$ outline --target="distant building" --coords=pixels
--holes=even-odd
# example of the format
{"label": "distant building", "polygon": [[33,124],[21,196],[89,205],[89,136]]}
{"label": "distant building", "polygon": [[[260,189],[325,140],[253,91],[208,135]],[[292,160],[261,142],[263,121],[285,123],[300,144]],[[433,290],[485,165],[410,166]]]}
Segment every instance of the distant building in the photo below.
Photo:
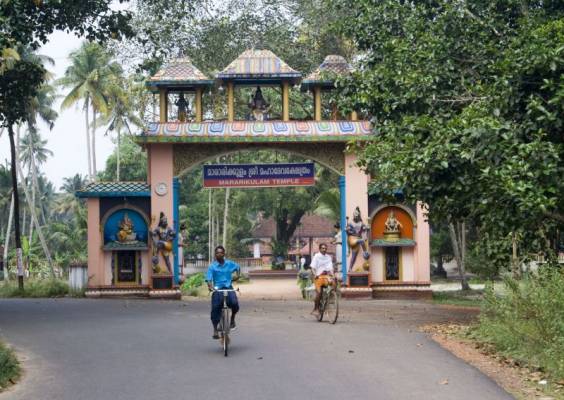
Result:
{"label": "distant building", "polygon": [[[312,213],[308,213],[303,216],[298,227],[292,237],[288,253],[290,260],[294,261],[304,255],[309,264],[310,257],[318,251],[319,244],[324,243],[328,244],[328,253],[335,257],[335,246],[332,242],[335,234],[333,226],[335,222],[324,217]],[[264,264],[268,264],[271,262],[272,254],[271,242],[276,233],[276,226],[273,217],[260,221],[252,231],[252,236],[253,242],[250,248],[254,258],[262,258]]]}

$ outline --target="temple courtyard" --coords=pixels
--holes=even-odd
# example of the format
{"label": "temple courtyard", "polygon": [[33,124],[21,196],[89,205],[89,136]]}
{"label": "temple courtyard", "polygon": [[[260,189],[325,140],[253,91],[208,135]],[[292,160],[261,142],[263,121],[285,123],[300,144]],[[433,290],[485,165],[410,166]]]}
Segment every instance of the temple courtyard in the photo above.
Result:
{"label": "temple courtyard", "polygon": [[0,316],[0,336],[15,347],[23,361],[24,375],[20,383],[0,395],[0,400],[40,399],[75,400],[114,399],[276,399],[321,398],[326,399],[359,398],[382,399],[508,399],[513,398],[482,373],[449,353],[416,328],[424,324],[457,321],[465,322],[475,317],[477,311],[472,309],[453,309],[424,302],[396,301],[345,301],[341,303],[341,316],[336,325],[316,322],[309,314],[311,303],[298,300],[261,300],[242,293],[240,297],[242,310],[229,357],[224,358],[218,342],[212,341],[208,299],[188,299],[176,301],[110,299],[104,300],[77,299],[3,300]]}

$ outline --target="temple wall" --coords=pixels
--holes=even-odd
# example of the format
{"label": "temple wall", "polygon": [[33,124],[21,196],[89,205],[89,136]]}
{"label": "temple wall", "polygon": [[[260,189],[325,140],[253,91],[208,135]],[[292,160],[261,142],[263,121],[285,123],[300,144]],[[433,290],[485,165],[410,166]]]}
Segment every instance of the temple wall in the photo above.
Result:
{"label": "temple wall", "polygon": [[416,239],[416,247],[415,264],[418,266],[414,280],[421,282],[430,282],[430,232],[429,225],[424,215],[424,204],[418,201],[416,209],[417,220]]}
{"label": "temple wall", "polygon": [[110,251],[106,251],[103,255],[103,271],[104,281],[103,285],[108,286],[112,285],[112,252]]}
{"label": "temple wall", "polygon": [[416,274],[416,269],[414,261],[414,249],[408,247],[401,249],[401,275],[402,281],[408,282],[412,282],[416,280],[415,278]]}
{"label": "temple wall", "polygon": [[151,255],[150,251],[144,251],[146,252],[142,252],[141,259],[142,259],[141,280],[141,284],[144,285],[150,285],[150,281],[151,259]]}
{"label": "temple wall", "polygon": [[103,267],[102,237],[100,225],[100,215],[99,198],[89,198],[87,201],[87,208],[88,212],[87,219],[87,224],[88,228],[87,233],[88,270],[88,275],[89,279],[88,286],[99,286],[104,284],[102,271]]}
{"label": "temple wall", "polygon": [[383,282],[384,278],[384,253],[383,248],[371,248],[370,264],[371,276],[372,282]]}

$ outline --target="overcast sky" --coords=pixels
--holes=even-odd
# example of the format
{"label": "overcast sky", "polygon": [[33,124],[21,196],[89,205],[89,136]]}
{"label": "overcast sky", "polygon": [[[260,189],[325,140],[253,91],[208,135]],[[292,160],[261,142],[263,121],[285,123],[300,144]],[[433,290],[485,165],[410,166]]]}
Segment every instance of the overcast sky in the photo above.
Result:
{"label": "overcast sky", "polygon": [[[62,184],[64,177],[69,177],[79,173],[85,176],[88,170],[85,129],[85,120],[81,102],[79,106],[60,111],[61,96],[55,107],[59,115],[51,132],[46,124],[40,123],[41,136],[48,141],[47,146],[54,154],[41,168],[42,172],[53,182],[57,192]],[[55,67],[48,67],[55,75],[55,79],[61,77],[69,64],[68,57],[69,53],[80,46],[81,40],[72,35],[61,32],[56,32],[51,35],[48,43],[39,50],[40,54],[48,55],[55,60]],[[108,157],[112,152],[114,146],[109,137],[104,137],[105,129],[101,128],[97,131],[96,158],[98,170],[102,170]],[[9,139],[6,131],[0,138],[0,161],[4,164],[10,161]],[[64,90],[59,90],[60,96],[64,94]]]}

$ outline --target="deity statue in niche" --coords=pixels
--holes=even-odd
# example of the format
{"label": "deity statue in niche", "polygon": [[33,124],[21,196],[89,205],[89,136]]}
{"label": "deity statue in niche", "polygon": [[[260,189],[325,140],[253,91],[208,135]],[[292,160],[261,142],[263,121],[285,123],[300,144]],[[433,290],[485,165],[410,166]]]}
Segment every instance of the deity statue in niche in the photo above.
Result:
{"label": "deity statue in niche", "polygon": [[168,220],[162,211],[161,211],[158,226],[151,233],[153,244],[153,257],[152,255],[153,272],[158,273],[166,272],[159,266],[159,255],[163,258],[167,269],[170,274],[172,272],[170,256],[173,246],[173,241],[177,233],[172,228],[168,226]]}
{"label": "deity statue in niche", "polygon": [[187,118],[187,114],[188,104],[184,96],[184,93],[180,93],[178,100],[176,100],[175,104],[178,108],[178,120],[181,122],[186,122]]}
{"label": "deity statue in niche", "polygon": [[359,253],[362,251],[362,256],[365,261],[362,265],[363,270],[369,270],[369,264],[368,260],[370,256],[368,249],[367,237],[368,227],[362,220],[361,213],[359,207],[357,207],[353,213],[353,222],[347,222],[346,231],[348,238],[348,243],[351,255],[349,261],[349,271],[354,270],[356,261]]}
{"label": "deity statue in niche", "polygon": [[251,110],[250,119],[258,121],[264,121],[268,119],[268,112],[270,108],[270,104],[266,102],[262,94],[260,87],[257,88],[253,97],[249,103],[249,107]]}
{"label": "deity statue in niche", "polygon": [[401,223],[397,219],[393,211],[390,211],[384,225],[384,235],[385,239],[400,239],[400,231],[403,227]]}
{"label": "deity statue in niche", "polygon": [[133,223],[129,217],[127,213],[124,213],[124,217],[119,223],[119,231],[117,232],[117,236],[118,242],[123,243],[132,242],[136,240],[136,234],[133,229],[134,229]]}

